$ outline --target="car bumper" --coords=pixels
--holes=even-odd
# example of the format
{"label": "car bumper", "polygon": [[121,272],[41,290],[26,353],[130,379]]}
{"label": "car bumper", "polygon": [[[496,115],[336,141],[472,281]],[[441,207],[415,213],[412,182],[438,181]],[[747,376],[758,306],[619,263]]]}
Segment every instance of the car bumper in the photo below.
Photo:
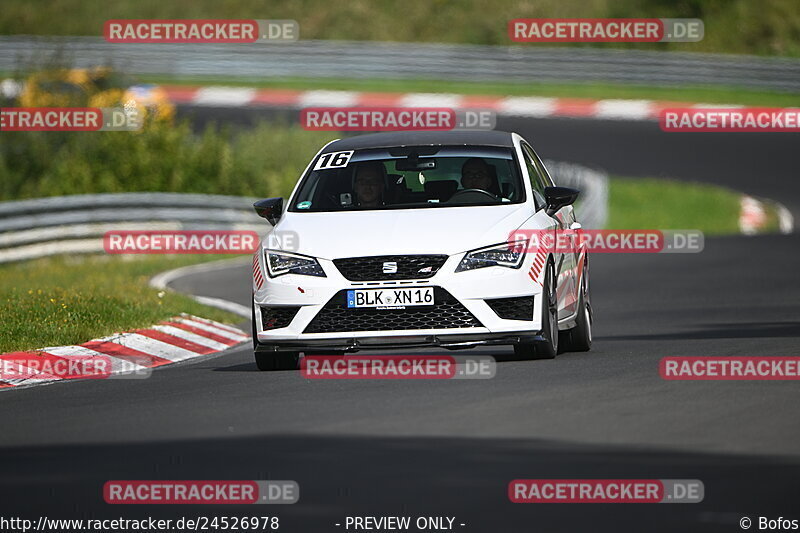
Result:
{"label": "car bumper", "polygon": [[[453,348],[492,344],[510,344],[538,339],[541,321],[541,286],[529,276],[525,266],[519,269],[492,267],[456,273],[461,256],[450,256],[435,275],[427,279],[365,282],[354,282],[347,279],[338,271],[331,261],[319,259],[327,277],[318,277],[287,274],[271,279],[264,270],[262,254],[254,268],[262,270],[253,285],[256,332],[260,350],[272,351],[314,347],[342,350],[435,346]],[[468,327],[455,326],[443,319],[448,327],[435,327],[439,321],[436,306],[414,321],[404,320],[405,310],[389,309],[378,311],[380,328],[366,329],[362,320],[356,330],[349,329],[350,317],[364,310],[343,308],[338,302],[343,291],[362,288],[394,288],[434,287],[439,300],[448,302],[439,310],[451,312],[456,308],[460,321]],[[489,300],[532,298],[530,318],[525,320],[502,318],[490,304]],[[262,308],[269,318],[275,309],[291,315],[288,323],[266,329],[262,317]],[[314,320],[334,310],[343,320],[329,319],[324,329]],[[395,330],[391,325],[394,316],[404,325]],[[416,313],[418,308],[409,307],[408,315]],[[424,327],[408,329],[417,323]],[[475,320],[466,320],[468,314]]]}
{"label": "car bumper", "polygon": [[544,337],[538,332],[532,334],[528,332],[517,334],[470,334],[450,333],[442,335],[417,335],[413,334],[376,337],[361,337],[322,339],[307,339],[288,341],[284,340],[272,341],[268,344],[259,344],[255,351],[266,352],[300,351],[304,348],[318,350],[323,349],[335,351],[386,350],[405,348],[415,348],[434,347],[450,349],[464,349],[480,346],[507,345],[525,342],[543,341]]}

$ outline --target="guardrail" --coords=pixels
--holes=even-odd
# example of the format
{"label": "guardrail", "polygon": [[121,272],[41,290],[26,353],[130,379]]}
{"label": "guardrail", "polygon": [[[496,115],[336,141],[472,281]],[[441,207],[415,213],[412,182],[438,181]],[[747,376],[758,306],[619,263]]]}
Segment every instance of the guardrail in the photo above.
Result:
{"label": "guardrail", "polygon": [[265,221],[257,216],[251,207],[256,198],[193,194],[169,193],[121,193],[66,196],[0,203],[0,263],[18,261],[59,254],[104,252],[103,235],[109,231],[154,230],[161,231],[202,229],[207,230],[252,230],[263,234],[269,226]]}
{"label": "guardrail", "polygon": [[566,47],[461,45],[451,44],[331,41],[304,41],[268,44],[115,44],[106,42],[100,37],[56,37],[0,36],[0,70],[12,71],[57,58],[77,68],[109,64],[130,73],[184,76],[218,76],[266,79],[280,77],[462,80],[466,81],[569,82],[604,82],[659,85],[719,85],[792,91],[800,90],[800,60],[789,58],[765,58],[753,56]]}
{"label": "guardrail", "polygon": [[608,175],[603,171],[572,163],[544,160],[545,165],[550,174],[558,185],[575,188],[581,191],[575,207],[576,217],[584,229],[602,229],[606,224],[608,216]]}
{"label": "guardrail", "polygon": [[[258,198],[212,195],[172,193],[120,193],[55,197],[0,203],[0,263],[20,261],[59,254],[88,253],[100,253],[104,252],[103,235],[109,231],[153,230],[158,231],[189,230],[252,230],[264,235],[270,226],[253,212],[252,205]],[[607,179],[603,173],[569,163],[547,162],[548,167],[560,185],[570,186],[583,190],[576,210],[584,227],[602,227],[606,218]]]}

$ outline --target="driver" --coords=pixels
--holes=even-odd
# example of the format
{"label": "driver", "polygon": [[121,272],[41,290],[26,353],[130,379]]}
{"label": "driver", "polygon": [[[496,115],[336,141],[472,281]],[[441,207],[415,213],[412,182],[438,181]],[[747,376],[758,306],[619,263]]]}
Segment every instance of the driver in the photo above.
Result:
{"label": "driver", "polygon": [[464,189],[477,189],[491,192],[492,182],[489,166],[482,158],[473,157],[464,162],[462,169],[462,175],[461,182]]}
{"label": "driver", "polygon": [[359,164],[356,170],[353,187],[356,197],[357,205],[361,207],[374,208],[384,205],[384,198],[386,190],[385,172],[385,168],[381,162],[377,161],[370,161]]}

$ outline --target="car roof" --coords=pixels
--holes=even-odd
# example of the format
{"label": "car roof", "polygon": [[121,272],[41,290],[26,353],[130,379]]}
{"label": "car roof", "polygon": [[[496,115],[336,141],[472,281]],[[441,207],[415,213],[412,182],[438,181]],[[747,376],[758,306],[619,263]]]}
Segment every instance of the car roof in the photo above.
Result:
{"label": "car roof", "polygon": [[340,151],[407,146],[442,145],[447,146],[460,145],[513,147],[512,133],[490,130],[461,130],[459,131],[409,131],[378,133],[354,136],[334,141],[325,148],[324,153]]}

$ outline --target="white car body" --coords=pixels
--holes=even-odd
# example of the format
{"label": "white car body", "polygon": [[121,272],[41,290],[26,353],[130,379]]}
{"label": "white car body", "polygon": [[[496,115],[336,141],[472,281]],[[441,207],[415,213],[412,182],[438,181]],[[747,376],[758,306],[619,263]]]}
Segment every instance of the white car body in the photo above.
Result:
{"label": "white car body", "polygon": [[[426,346],[457,348],[488,344],[514,344],[522,340],[533,341],[541,338],[542,312],[541,302],[546,263],[551,260],[557,274],[558,328],[564,330],[574,326],[578,312],[578,292],[584,270],[585,252],[548,253],[526,252],[520,268],[493,266],[458,272],[456,268],[468,252],[506,241],[513,232],[520,230],[551,230],[577,227],[572,206],[566,205],[550,216],[542,206],[536,204],[527,167],[523,162],[518,166],[526,192],[523,203],[422,209],[406,209],[329,212],[293,212],[287,207],[295,204],[300,182],[295,188],[278,221],[254,257],[253,278],[254,334],[257,338],[256,351],[350,350]],[[476,319],[469,327],[437,327],[435,306],[429,310],[435,319],[412,329],[386,329],[386,317],[403,310],[382,309],[381,328],[349,330],[344,322],[341,331],[308,332],[310,324],[342,290],[401,287],[436,287],[447,292]],[[432,277],[399,280],[375,279],[356,281],[347,278],[334,263],[336,259],[393,256],[400,262],[406,257],[429,254],[448,256]],[[481,144],[481,139],[503,139],[514,152],[518,163],[535,157],[551,187],[555,185],[540,160],[520,135],[498,132],[429,133],[406,134],[402,139],[418,135],[428,145],[434,137],[442,144]],[[317,259],[326,277],[290,274],[271,277],[266,269],[265,254],[268,250],[279,251],[287,246],[276,235],[295,235],[290,252]],[[486,300],[533,296],[532,312],[525,320],[501,318]],[[286,326],[265,330],[261,309],[272,310],[276,308],[299,308]],[[321,154],[349,147],[352,140],[344,139],[326,145],[309,164],[304,177]],[[398,134],[378,134],[364,137],[379,138]],[[350,317],[337,310],[340,317]]]}

